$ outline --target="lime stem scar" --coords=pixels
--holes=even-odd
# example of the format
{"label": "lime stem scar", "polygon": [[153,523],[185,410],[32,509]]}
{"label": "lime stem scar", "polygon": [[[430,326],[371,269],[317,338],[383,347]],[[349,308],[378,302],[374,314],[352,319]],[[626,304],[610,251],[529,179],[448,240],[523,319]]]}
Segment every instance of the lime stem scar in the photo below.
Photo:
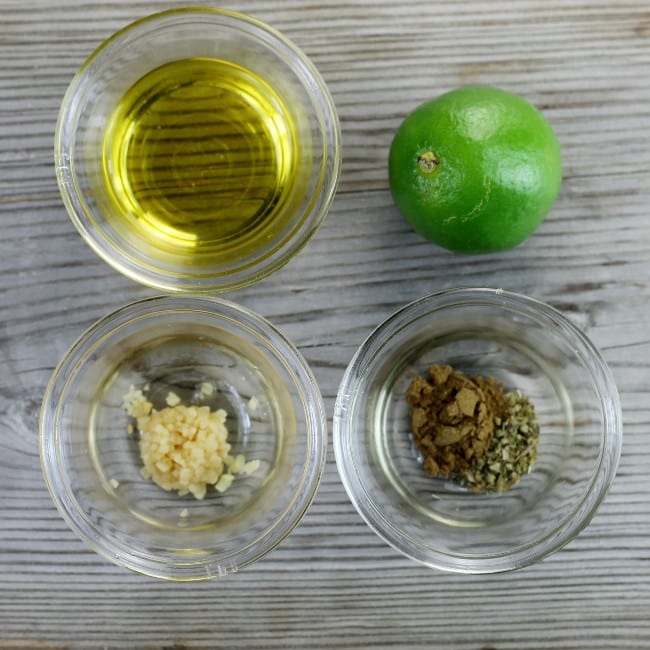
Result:
{"label": "lime stem scar", "polygon": [[433,152],[427,151],[418,156],[418,164],[422,172],[428,174],[432,173],[435,170],[439,163],[439,161]]}

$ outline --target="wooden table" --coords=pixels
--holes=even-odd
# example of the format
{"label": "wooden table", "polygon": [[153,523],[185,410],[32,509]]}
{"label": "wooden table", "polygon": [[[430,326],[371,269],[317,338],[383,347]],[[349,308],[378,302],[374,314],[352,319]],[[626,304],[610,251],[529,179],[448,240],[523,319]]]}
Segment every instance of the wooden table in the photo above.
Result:
{"label": "wooden table", "polygon": [[[625,426],[622,458],[614,485],[591,525],[563,550],[535,566],[514,573],[481,577],[449,575],[417,566],[386,545],[367,528],[346,497],[330,449],[322,484],[310,511],[292,535],[262,561],[236,574],[201,584],[173,584],[130,573],[96,556],[68,529],[50,500],[39,465],[37,421],[44,387],[55,364],[85,327],[125,302],[156,293],[119,275],[96,257],[73,228],[59,197],[52,160],[52,140],[59,102],[75,70],[102,39],[134,19],[183,2],[44,0],[1,0],[0,5],[0,553],[0,648],[413,648],[451,650],[650,649],[650,400],[647,393],[650,380],[650,6],[646,0],[521,0],[302,2],[236,0],[228,6],[254,15],[286,33],[313,59],[328,83],[338,107],[345,147],[342,183],[326,223],[304,251],[283,270],[255,286],[227,295],[272,320],[297,344],[315,371],[331,418],[337,386],[354,351],[371,329],[398,307],[431,291],[459,285],[501,287],[533,296],[560,308],[594,340],[611,366],[621,394]],[[388,193],[386,165],[388,147],[397,125],[415,105],[443,91],[468,82],[490,83],[518,92],[540,107],[556,128],[564,153],[563,191],[549,217],[529,240],[514,250],[480,257],[455,256],[420,239],[398,214]]]}

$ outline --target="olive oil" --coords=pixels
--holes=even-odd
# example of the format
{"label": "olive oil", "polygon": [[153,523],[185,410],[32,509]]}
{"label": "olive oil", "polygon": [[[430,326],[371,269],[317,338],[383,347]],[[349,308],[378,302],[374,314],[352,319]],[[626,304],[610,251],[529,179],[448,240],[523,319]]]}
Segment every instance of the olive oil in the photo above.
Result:
{"label": "olive oil", "polygon": [[299,147],[297,120],[270,84],[249,70],[220,59],[192,58],[170,62],[145,75],[126,92],[110,117],[103,139],[103,161],[104,179],[112,205],[110,212],[117,228],[128,235],[132,242],[160,254],[179,258],[189,265],[206,264],[211,260],[243,257],[265,245],[277,232],[290,226],[292,205],[300,201],[305,184],[301,170],[308,168],[306,147]]}

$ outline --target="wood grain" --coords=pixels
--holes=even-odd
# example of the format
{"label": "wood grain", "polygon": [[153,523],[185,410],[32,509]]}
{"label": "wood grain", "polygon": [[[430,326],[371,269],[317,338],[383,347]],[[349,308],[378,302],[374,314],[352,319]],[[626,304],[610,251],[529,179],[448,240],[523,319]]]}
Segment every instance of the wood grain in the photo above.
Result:
{"label": "wood grain", "polygon": [[[438,648],[448,650],[616,650],[650,648],[650,500],[648,496],[650,336],[650,136],[650,8],[646,0],[478,0],[418,3],[385,0],[285,3],[275,0],[230,3],[284,31],[314,60],[331,88],[342,123],[345,161],[340,189],[326,223],[299,257],[271,278],[228,296],[270,318],[298,345],[315,371],[331,418],[338,383],[355,349],[377,324],[399,306],[432,291],[457,285],[502,287],[536,297],[560,308],[599,345],[617,380],[624,411],[624,447],[616,482],[591,525],[563,550],[538,565],[510,574],[481,577],[454,576],[427,570],[401,557],[367,528],[349,502],[337,474],[331,449],[321,487],[305,519],[282,545],[256,565],[224,579],[196,585],[165,583],[131,574],[99,558],[79,541],[56,512],[42,479],[38,455],[37,418],[44,387],[56,363],[84,328],[113,308],[153,292],[122,277],[96,258],[73,229],[58,195],[51,152],[58,106],[73,73],[99,42],[130,21],[159,9],[190,3],[45,0],[30,2],[0,0],[0,527],[0,648]],[[385,172],[388,147],[398,123],[417,104],[444,90],[469,82],[492,83],[525,95],[542,109],[558,131],[565,163],[563,191],[549,218],[527,242],[512,251],[476,258],[453,256],[419,239],[398,215],[390,199]]]}

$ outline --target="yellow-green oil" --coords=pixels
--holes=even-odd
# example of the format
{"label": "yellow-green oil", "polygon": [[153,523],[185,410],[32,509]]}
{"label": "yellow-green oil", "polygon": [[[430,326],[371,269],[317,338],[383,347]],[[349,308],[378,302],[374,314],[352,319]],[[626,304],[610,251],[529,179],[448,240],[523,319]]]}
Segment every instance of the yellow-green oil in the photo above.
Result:
{"label": "yellow-green oil", "polygon": [[293,219],[291,206],[300,199],[305,151],[298,141],[297,126],[290,110],[267,82],[249,70],[222,60],[206,58],[190,58],[167,63],[144,76],[126,92],[110,117],[103,140],[103,170],[115,226],[133,242],[161,255],[174,257],[191,266],[247,257],[264,246]]}

